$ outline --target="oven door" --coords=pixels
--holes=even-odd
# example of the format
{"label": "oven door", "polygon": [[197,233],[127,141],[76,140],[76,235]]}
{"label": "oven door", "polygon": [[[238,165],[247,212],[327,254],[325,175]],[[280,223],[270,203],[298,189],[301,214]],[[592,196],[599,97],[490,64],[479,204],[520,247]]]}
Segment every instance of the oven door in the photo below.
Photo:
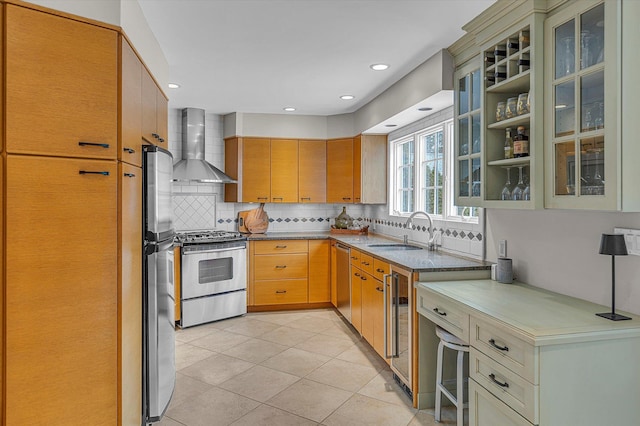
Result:
{"label": "oven door", "polygon": [[182,299],[188,299],[246,289],[247,285],[246,268],[246,242],[230,244],[214,244],[201,247],[197,246],[182,247],[182,278],[181,283],[182,289]]}

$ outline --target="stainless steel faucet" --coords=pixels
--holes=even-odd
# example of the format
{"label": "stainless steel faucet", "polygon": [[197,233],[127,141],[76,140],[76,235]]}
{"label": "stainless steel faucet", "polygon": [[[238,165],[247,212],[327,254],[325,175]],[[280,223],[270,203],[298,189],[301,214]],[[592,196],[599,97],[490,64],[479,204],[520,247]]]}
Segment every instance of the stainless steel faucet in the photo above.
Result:
{"label": "stainless steel faucet", "polygon": [[[429,250],[434,250],[436,246],[435,243],[434,238],[433,223],[431,218],[429,214],[423,211],[416,211],[410,215],[405,223],[404,228],[409,229],[413,224],[413,218],[420,214],[423,215],[428,219],[429,223],[428,231],[429,233],[428,246]],[[408,235],[404,234],[404,243],[407,244],[408,242]]]}

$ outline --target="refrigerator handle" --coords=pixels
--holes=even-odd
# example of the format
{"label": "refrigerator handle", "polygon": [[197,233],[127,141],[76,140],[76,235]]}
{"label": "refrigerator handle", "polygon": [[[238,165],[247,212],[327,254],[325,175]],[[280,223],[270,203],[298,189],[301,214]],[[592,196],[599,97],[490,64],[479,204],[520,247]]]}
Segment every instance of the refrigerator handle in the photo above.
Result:
{"label": "refrigerator handle", "polygon": [[391,277],[391,274],[385,274],[383,277],[383,288],[384,310],[384,355],[385,359],[391,358],[388,349],[388,337],[389,329],[388,325],[389,313],[389,304],[387,287],[389,286],[388,282],[388,278]]}

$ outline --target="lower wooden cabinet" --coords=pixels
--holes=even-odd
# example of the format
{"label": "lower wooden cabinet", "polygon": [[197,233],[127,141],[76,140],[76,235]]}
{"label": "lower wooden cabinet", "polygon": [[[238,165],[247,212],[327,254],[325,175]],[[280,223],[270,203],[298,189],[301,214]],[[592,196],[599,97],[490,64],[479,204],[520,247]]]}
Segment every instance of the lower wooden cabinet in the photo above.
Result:
{"label": "lower wooden cabinet", "polygon": [[280,305],[329,304],[331,300],[330,265],[330,244],[328,240],[266,240],[266,241],[249,241],[249,286],[248,305],[255,307],[273,305]]}
{"label": "lower wooden cabinet", "polygon": [[351,269],[351,324],[358,332],[362,333],[362,278],[364,273],[359,269],[352,266]]}
{"label": "lower wooden cabinet", "polygon": [[61,424],[113,424],[118,414],[118,333],[117,247],[118,235],[117,165],[115,161],[74,159],[15,155],[8,155],[6,159],[6,204],[12,208],[6,210],[5,355],[5,371],[4,420],[7,425],[41,424],[45,422]]}

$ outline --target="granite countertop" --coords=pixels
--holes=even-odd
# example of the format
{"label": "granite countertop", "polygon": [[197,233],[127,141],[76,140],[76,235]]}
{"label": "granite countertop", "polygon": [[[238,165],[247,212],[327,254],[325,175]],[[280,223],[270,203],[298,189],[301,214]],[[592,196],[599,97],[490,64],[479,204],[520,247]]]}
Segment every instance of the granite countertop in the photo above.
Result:
{"label": "granite countertop", "polygon": [[[441,251],[429,251],[425,248],[421,250],[401,250],[378,247],[370,247],[371,244],[398,244],[402,242],[391,238],[373,234],[363,235],[333,234],[320,231],[316,232],[277,232],[262,234],[251,234],[246,237],[251,241],[285,239],[326,239],[330,238],[364,252],[415,272],[438,272],[462,270],[488,270],[492,267],[490,262],[476,260],[454,255]],[[420,246],[419,244],[411,243],[411,245]]]}

